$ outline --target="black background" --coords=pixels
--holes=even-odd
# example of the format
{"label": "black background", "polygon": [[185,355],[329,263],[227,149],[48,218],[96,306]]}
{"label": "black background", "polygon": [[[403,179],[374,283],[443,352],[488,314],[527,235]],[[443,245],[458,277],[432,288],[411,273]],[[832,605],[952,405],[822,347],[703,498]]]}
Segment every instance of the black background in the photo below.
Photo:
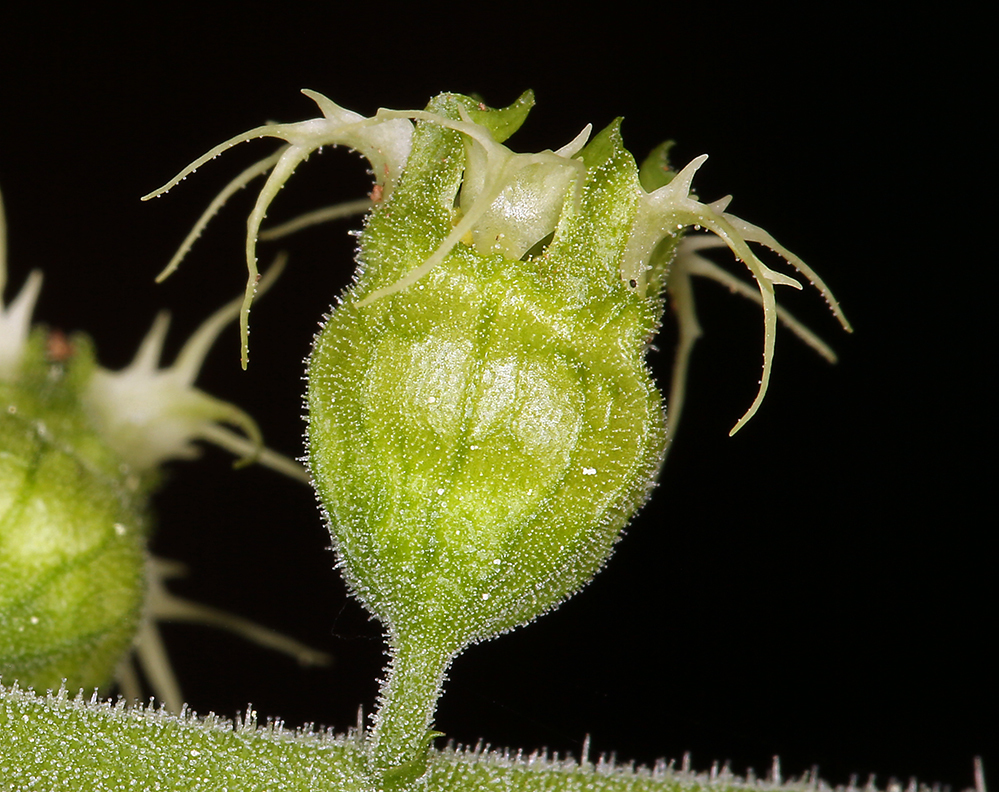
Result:
{"label": "black background", "polygon": [[[587,13],[505,6],[424,9],[243,6],[188,13],[149,4],[139,12],[24,10],[4,19],[0,52],[0,180],[8,212],[11,297],[32,267],[46,272],[38,320],[94,335],[104,365],[124,366],[159,307],[176,313],[169,352],[244,282],[241,237],[250,195],[233,199],[174,278],[159,287],[152,280],[213,194],[244,165],[272,149],[261,141],[232,152],[151,205],[137,200],[211,145],[266,120],[294,121],[317,114],[298,89],[310,87],[359,112],[420,107],[438,91],[480,92],[492,105],[506,104],[531,86],[539,104],[510,145],[522,151],[561,146],[589,120],[599,127],[623,114],[625,141],[640,156],[665,137],[677,138],[676,161],[711,154],[694,183],[703,199],[735,194],[732,211],[763,226],[811,263],[835,290],[857,331],[843,335],[816,294],[787,294],[787,303],[840,352],[833,368],[782,332],[769,394],[758,416],[733,440],[726,433],[755,394],[763,333],[759,309],[706,282],[698,292],[705,338],[695,352],[686,417],[654,498],[589,589],[535,625],[469,651],[454,664],[437,725],[457,741],[576,752],[589,732],[594,750],[644,762],[689,751],[701,769],[716,759],[764,772],[777,752],[788,775],[816,766],[835,785],[852,773],[970,786],[973,755],[984,755],[989,779],[997,783],[995,517],[986,496],[995,430],[984,396],[995,387],[994,262],[984,246],[994,227],[994,200],[984,186],[983,108],[989,106],[984,38],[952,7],[950,21],[841,5],[799,11],[662,8],[653,14],[619,2]],[[188,563],[192,573],[175,590],[260,620],[335,654],[335,666],[315,671],[201,627],[167,627],[168,640],[193,709],[233,715],[251,701],[260,715],[345,728],[373,703],[382,656],[379,629],[343,591],[313,498],[304,488],[260,470],[233,472],[224,453],[208,450],[200,463],[174,463],[156,505],[161,525],[153,549]],[[253,314],[250,371],[239,371],[235,331],[221,338],[198,384],[258,416],[270,445],[293,456],[301,452],[301,367],[318,320],[350,276],[353,241],[342,223],[288,240],[292,266]],[[271,220],[365,192],[368,181],[356,155],[330,151],[312,158],[273,205]],[[651,366],[666,380],[672,341],[668,322]]]}

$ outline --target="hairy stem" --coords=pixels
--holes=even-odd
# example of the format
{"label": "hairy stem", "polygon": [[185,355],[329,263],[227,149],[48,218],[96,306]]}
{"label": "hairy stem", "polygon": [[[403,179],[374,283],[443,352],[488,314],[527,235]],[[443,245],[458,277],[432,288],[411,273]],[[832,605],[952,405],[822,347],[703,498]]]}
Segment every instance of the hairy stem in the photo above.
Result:
{"label": "hairy stem", "polygon": [[371,761],[374,771],[379,774],[389,772],[420,759],[428,745],[428,736],[447,670],[457,652],[442,650],[439,643],[411,637],[404,639],[395,636],[391,641],[391,659],[379,695],[380,706],[371,735]]}

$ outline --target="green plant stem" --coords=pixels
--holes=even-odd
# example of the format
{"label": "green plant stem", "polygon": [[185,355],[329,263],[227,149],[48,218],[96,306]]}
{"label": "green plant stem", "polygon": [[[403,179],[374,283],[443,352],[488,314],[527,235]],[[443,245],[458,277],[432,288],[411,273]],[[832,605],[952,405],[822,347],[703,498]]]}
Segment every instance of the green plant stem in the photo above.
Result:
{"label": "green plant stem", "polygon": [[381,774],[419,759],[426,750],[428,743],[428,736],[447,669],[458,651],[442,650],[439,642],[422,640],[408,636],[394,638],[390,641],[391,659],[379,696],[380,708],[375,718],[375,726],[371,734],[371,756],[372,766],[376,773]]}

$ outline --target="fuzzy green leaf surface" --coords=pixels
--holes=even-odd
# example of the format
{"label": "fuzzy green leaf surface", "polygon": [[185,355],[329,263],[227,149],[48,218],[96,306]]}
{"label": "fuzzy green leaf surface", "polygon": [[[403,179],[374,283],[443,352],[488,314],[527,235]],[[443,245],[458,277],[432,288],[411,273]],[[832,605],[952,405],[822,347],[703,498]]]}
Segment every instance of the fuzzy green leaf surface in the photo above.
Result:
{"label": "fuzzy green leaf surface", "polygon": [[133,709],[56,694],[43,697],[17,689],[0,688],[0,788],[16,790],[87,790],[91,792],[132,789],[156,791],[209,790],[289,792],[331,790],[348,791],[369,789],[361,772],[362,758],[356,741],[315,733],[293,733],[277,725],[257,728],[251,718],[236,724],[211,717],[202,720],[144,708]]}
{"label": "fuzzy green leaf surface", "polygon": [[[252,715],[235,723],[212,716],[201,719],[59,695],[44,696],[0,686],[0,789],[40,792],[74,789],[102,792],[136,789],[167,792],[264,792],[374,792],[378,787],[370,780],[364,743],[354,732],[344,736],[309,730],[292,731],[279,724],[257,725]],[[814,780],[782,784],[736,778],[726,771],[700,774],[679,771],[664,762],[648,768],[599,760],[594,763],[501,751],[450,749],[429,751],[427,771],[419,783],[426,792],[641,792],[725,792],[749,789],[783,791],[830,789]]]}

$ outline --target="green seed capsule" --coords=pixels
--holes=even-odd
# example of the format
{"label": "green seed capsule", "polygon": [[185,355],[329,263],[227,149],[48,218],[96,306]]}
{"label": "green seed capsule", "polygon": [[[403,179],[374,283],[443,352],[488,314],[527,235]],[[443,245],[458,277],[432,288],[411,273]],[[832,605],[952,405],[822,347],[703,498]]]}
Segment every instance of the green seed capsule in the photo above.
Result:
{"label": "green seed capsule", "polygon": [[[463,134],[431,121],[418,127],[404,178],[371,218],[360,242],[365,275],[334,310],[316,341],[308,372],[310,464],[347,576],[364,603],[394,632],[434,636],[452,651],[530,621],[585,584],[607,557],[621,529],[649,494],[662,459],[666,434],[661,400],[644,362],[645,346],[662,310],[659,292],[638,295],[621,279],[618,260],[628,240],[629,226],[592,223],[618,206],[633,207],[637,180],[613,128],[597,139],[575,160],[554,156],[523,167],[515,195],[558,198],[551,207],[537,206],[530,230],[521,233],[509,216],[483,217],[470,228],[470,244],[457,243],[434,269],[404,290],[366,301],[379,288],[392,287],[428,260],[456,227],[453,207],[476,199],[460,194],[471,177]],[[430,110],[456,123],[475,105],[450,96],[432,103]],[[479,112],[476,118],[494,135],[507,114]],[[535,255],[525,254],[554,231],[554,238]],[[576,190],[580,164],[590,177]]]}
{"label": "green seed capsule", "polygon": [[[521,124],[533,101],[529,93],[504,110],[492,110],[466,97],[442,94],[423,111],[380,111],[370,119],[345,110],[319,94],[308,92],[324,117],[297,124],[271,124],[242,134],[206,153],[151,198],[236,143],[259,137],[280,137],[287,145],[238,176],[210,207],[189,240],[226,197],[254,177],[271,171],[249,219],[246,247],[250,274],[242,318],[245,363],[247,318],[256,272],[256,241],[267,208],[298,165],[322,145],[347,145],[368,157],[374,172],[373,210],[359,239],[358,278],[337,303],[316,339],[307,375],[309,463],[343,571],[357,597],[386,627],[393,657],[371,739],[372,765],[386,788],[415,776],[446,668],[461,649],[530,621],[584,586],[606,560],[621,531],[649,495],[680,411],[689,352],[699,332],[690,285],[692,275],[706,276],[744,293],[752,291],[698,253],[706,247],[728,247],[752,272],[764,311],[764,361],[759,393],[733,432],[755,413],[767,388],[778,318],[829,359],[833,352],[776,306],[774,286],[800,284],[760,262],[749,243],[761,243],[778,253],[822,292],[845,327],[849,327],[820,278],[764,231],[726,212],[728,199],[705,205],[690,194],[692,179],[705,156],[674,172],[666,163],[667,144],[657,149],[640,171],[622,142],[616,122],[589,141],[589,128],[560,150],[518,155],[502,144]],[[667,424],[662,401],[646,367],[645,352],[658,326],[668,292],[681,326]],[[684,236],[688,228],[713,234]]]}

